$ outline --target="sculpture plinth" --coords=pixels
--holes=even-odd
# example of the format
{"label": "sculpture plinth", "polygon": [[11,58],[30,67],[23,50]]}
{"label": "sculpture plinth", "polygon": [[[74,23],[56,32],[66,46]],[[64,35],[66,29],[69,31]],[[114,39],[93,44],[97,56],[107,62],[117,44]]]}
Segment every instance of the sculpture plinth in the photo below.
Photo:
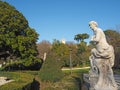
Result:
{"label": "sculpture plinth", "polygon": [[[118,90],[117,87],[117,85],[114,79],[113,74],[112,68],[114,64],[114,50],[112,46],[107,43],[105,35],[103,31],[101,30],[103,29],[98,28],[98,24],[94,21],[91,21],[89,24],[90,28],[93,30],[94,34],[94,35],[91,40],[92,41],[93,41],[96,47],[91,50],[91,56],[89,57],[91,65],[91,69],[89,74],[90,76],[90,90]],[[93,80],[94,78],[94,82]]]}

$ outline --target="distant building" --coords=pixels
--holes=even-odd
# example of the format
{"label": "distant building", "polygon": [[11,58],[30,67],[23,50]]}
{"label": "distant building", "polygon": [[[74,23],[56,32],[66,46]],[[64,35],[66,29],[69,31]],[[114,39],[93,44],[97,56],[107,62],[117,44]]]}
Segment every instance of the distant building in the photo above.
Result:
{"label": "distant building", "polygon": [[63,40],[62,38],[61,43],[65,44],[66,42],[64,38]]}

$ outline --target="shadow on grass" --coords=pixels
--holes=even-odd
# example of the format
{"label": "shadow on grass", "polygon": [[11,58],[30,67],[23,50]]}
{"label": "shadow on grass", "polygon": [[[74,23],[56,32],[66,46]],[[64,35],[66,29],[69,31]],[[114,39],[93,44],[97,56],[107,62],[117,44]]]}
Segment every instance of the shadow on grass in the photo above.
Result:
{"label": "shadow on grass", "polygon": [[79,88],[79,90],[81,90],[81,85],[82,87],[81,83],[82,85],[81,81],[82,80],[78,77],[73,76],[73,77],[76,81]]}
{"label": "shadow on grass", "polygon": [[31,89],[29,90],[40,90],[40,84],[37,80],[36,81],[34,77],[32,84],[31,85]]}

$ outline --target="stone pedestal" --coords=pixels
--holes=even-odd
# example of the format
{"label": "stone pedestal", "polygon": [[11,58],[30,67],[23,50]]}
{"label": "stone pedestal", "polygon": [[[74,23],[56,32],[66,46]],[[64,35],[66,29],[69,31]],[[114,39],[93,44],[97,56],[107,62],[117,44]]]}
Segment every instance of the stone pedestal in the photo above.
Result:
{"label": "stone pedestal", "polygon": [[[84,89],[81,90],[95,90],[94,87],[95,83],[96,85],[97,79],[99,77],[95,76],[91,76],[89,74],[84,74],[83,77],[84,84],[83,82]],[[115,80],[118,86],[118,90],[120,90],[120,75],[114,75]],[[102,90],[102,86],[101,89],[98,90]],[[108,90],[110,89],[105,89]],[[91,77],[91,79],[89,78]],[[113,88],[113,90],[114,90],[114,89]]]}
{"label": "stone pedestal", "polygon": [[94,87],[95,85],[98,81],[98,76],[96,75],[90,75],[89,77],[90,85],[89,90],[95,90]]}

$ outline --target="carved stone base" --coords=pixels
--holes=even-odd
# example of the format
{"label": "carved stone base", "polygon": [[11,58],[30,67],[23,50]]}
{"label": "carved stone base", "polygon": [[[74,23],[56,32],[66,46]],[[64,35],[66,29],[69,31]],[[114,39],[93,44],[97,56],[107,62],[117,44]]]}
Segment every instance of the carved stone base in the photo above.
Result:
{"label": "carved stone base", "polygon": [[118,88],[117,87],[109,86],[102,86],[104,87],[100,86],[102,87],[98,86],[98,88],[96,85],[94,90],[118,90]]}
{"label": "carved stone base", "polygon": [[98,80],[98,76],[96,75],[91,75],[89,76],[90,84],[90,90],[94,90],[94,86],[95,86]]}
{"label": "carved stone base", "polygon": [[[118,86],[118,88],[116,87],[107,86],[103,88],[102,86],[98,88],[94,88],[95,85],[97,81],[97,78],[99,77],[95,76],[90,76],[89,74],[84,74],[83,77],[84,82],[84,86],[85,88],[81,90],[120,90],[120,75],[114,75],[115,80]],[[90,78],[91,77],[91,80]]]}

